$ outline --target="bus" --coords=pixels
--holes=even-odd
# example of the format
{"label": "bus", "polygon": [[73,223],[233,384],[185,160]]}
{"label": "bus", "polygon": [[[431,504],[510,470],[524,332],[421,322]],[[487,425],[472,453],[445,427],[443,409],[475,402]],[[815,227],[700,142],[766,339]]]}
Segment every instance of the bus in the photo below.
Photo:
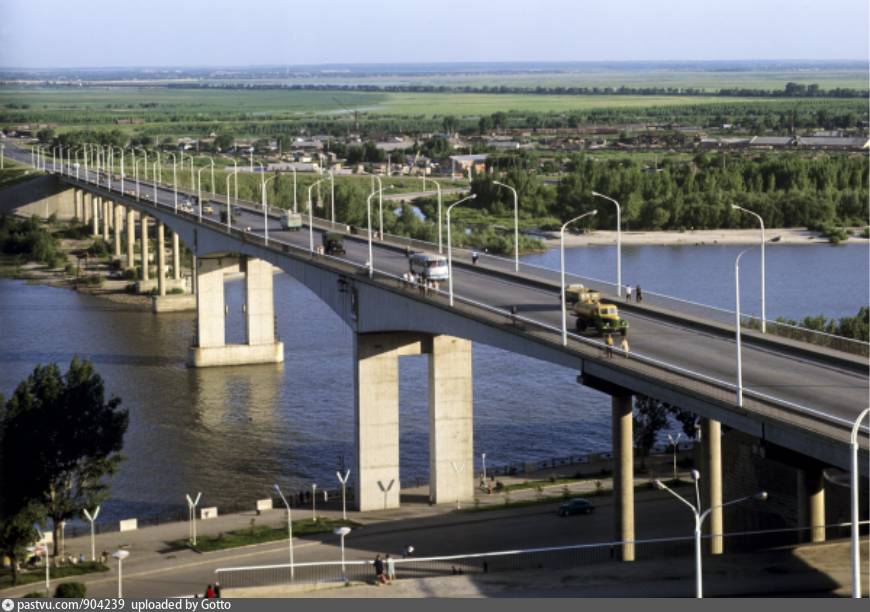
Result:
{"label": "bus", "polygon": [[424,253],[412,253],[409,258],[410,270],[420,275],[427,280],[446,280],[449,274],[447,258],[441,255]]}

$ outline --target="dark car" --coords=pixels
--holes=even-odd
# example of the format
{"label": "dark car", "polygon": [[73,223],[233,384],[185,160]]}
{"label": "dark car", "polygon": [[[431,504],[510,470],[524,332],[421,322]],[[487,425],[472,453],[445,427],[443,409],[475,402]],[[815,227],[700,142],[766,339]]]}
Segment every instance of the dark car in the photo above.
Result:
{"label": "dark car", "polygon": [[559,507],[558,512],[559,516],[565,516],[577,514],[589,514],[593,512],[595,507],[593,503],[585,499],[579,498],[571,499],[570,502]]}
{"label": "dark car", "polygon": [[243,209],[239,206],[235,206],[234,208],[233,206],[233,212],[234,216],[239,216],[243,213]]}

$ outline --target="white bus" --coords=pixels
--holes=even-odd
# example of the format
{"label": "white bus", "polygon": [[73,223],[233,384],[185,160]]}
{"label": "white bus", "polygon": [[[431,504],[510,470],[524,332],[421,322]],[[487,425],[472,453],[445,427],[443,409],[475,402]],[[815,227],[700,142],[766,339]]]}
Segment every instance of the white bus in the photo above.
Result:
{"label": "white bus", "polygon": [[428,280],[445,280],[449,277],[447,258],[441,255],[422,253],[412,253],[409,259],[410,270],[422,276]]}

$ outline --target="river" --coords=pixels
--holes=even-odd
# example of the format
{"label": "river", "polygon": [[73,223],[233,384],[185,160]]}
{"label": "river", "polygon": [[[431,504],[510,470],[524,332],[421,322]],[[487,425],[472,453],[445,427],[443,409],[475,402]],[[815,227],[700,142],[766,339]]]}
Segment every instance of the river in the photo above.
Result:
{"label": "river", "polygon": [[[124,450],[129,457],[113,482],[112,496],[101,511],[101,520],[128,518],[182,507],[185,493],[202,491],[205,507],[268,497],[275,481],[293,491],[316,482],[320,488],[338,488],[335,473],[341,461],[353,468],[353,387],[352,334],[335,314],[291,277],[281,273],[274,278],[279,337],[285,342],[285,364],[212,369],[187,369],[184,364],[193,329],[194,313],[155,314],[66,290],[0,279],[0,392],[8,396],[36,365],[57,361],[64,371],[75,354],[89,357],[106,382],[107,392],[121,397],[132,418]],[[480,470],[480,452],[487,452],[487,466],[606,450],[610,447],[610,398],[576,384],[576,372],[478,344],[474,348],[474,445]],[[780,314],[797,319],[808,314],[853,315],[869,301],[867,246],[777,246],[766,249],[768,318]],[[657,292],[733,309],[733,263],[740,246],[709,246],[639,247],[623,248],[623,281]],[[428,476],[428,402],[426,357],[400,359],[400,430],[401,480]],[[613,246],[567,250],[567,269],[606,280],[616,280],[616,258]],[[242,281],[234,280],[226,283],[228,342],[243,341]],[[741,260],[741,288],[744,311],[754,313],[753,296],[759,285],[759,260],[748,256]],[[523,257],[528,263],[558,267],[558,251]]]}

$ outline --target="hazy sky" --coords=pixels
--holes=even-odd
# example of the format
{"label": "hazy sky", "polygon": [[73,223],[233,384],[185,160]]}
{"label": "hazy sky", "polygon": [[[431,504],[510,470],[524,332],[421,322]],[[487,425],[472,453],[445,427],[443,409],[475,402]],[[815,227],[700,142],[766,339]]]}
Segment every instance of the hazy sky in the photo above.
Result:
{"label": "hazy sky", "polygon": [[771,59],[868,59],[870,12],[868,0],[362,0],[143,0],[0,0],[0,67],[182,66],[217,65],[442,62]]}

